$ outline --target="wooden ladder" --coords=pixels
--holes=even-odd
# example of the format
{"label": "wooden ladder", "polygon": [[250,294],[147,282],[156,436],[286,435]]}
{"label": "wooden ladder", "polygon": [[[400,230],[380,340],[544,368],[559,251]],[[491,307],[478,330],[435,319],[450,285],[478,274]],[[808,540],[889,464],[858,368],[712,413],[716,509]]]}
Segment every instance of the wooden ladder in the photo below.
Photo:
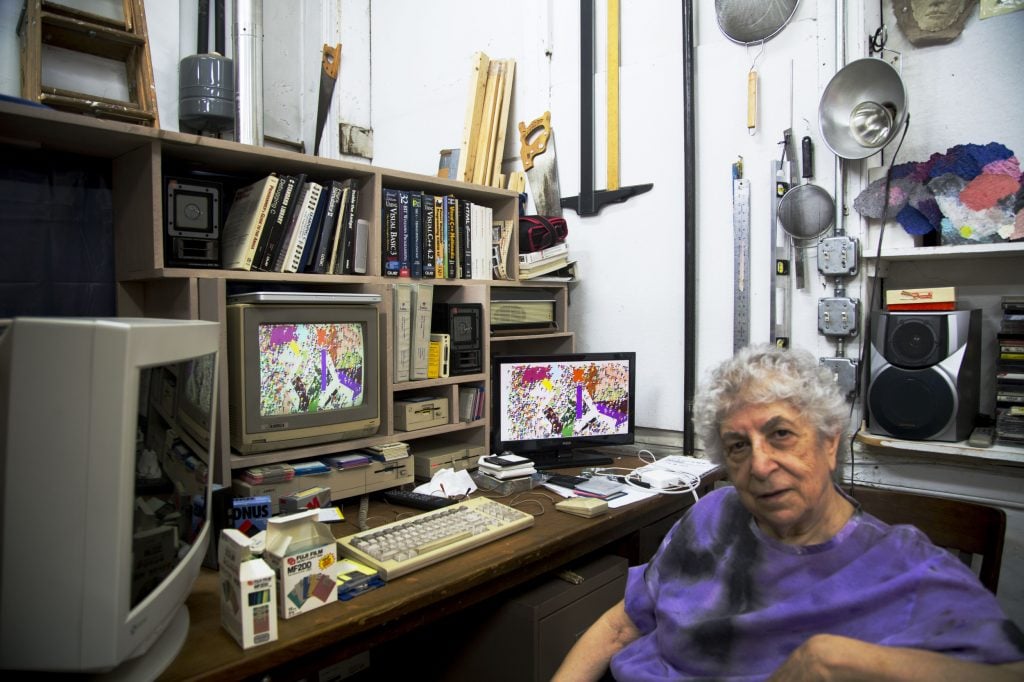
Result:
{"label": "wooden ladder", "polygon": [[[22,97],[59,109],[159,128],[159,121],[143,0],[122,0],[124,20],[120,21],[75,9],[44,0],[27,0],[20,28],[22,47]],[[124,63],[129,100],[124,101],[42,85],[42,44]]]}

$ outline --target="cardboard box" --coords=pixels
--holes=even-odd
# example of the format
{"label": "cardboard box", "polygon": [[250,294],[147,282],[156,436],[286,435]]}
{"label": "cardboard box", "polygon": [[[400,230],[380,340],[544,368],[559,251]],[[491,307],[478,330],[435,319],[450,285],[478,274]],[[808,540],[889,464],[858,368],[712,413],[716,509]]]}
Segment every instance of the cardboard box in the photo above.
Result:
{"label": "cardboard box", "polygon": [[930,288],[904,289],[886,290],[886,305],[889,311],[912,310],[954,310],[956,305],[956,287],[932,287]]}
{"label": "cardboard box", "polygon": [[218,544],[218,557],[221,592],[220,596],[222,625],[244,649],[277,640],[277,615],[275,574],[269,565],[255,553],[257,543],[262,547],[262,536],[255,540],[237,530],[228,528],[222,531]]}
{"label": "cardboard box", "polygon": [[280,617],[287,619],[329,603],[337,601],[336,579],[338,570],[337,545],[335,538],[327,525],[318,521],[319,511],[315,509],[270,519],[267,530],[265,559],[277,575],[277,598]]}
{"label": "cardboard box", "polygon": [[394,422],[396,430],[410,431],[448,424],[448,399],[441,397],[423,397],[394,402]]}

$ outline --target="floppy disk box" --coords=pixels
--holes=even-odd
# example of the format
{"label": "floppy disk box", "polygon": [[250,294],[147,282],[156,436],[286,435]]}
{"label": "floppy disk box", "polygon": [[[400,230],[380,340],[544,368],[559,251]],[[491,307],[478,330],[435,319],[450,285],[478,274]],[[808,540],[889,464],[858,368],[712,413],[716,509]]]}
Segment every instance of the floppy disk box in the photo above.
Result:
{"label": "floppy disk box", "polygon": [[277,599],[280,617],[287,619],[337,600],[336,584],[338,565],[336,540],[327,525],[317,520],[320,510],[313,509],[293,514],[270,519],[267,527],[265,559],[277,575]]}
{"label": "floppy disk box", "polygon": [[222,625],[244,649],[277,640],[277,619],[275,573],[256,552],[254,539],[235,529],[224,529],[218,541],[221,620]]}

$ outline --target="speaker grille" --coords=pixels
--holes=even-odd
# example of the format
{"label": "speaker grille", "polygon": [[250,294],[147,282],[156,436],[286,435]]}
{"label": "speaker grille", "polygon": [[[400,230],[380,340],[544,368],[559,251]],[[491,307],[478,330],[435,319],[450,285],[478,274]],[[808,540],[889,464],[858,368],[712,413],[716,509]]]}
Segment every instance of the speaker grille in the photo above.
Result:
{"label": "speaker grille", "polygon": [[869,390],[868,401],[872,418],[892,436],[912,440],[925,440],[943,431],[957,413],[957,402],[956,391],[937,368],[914,371],[909,371],[889,366],[874,379]]}
{"label": "speaker grille", "polygon": [[937,364],[946,357],[948,342],[947,325],[945,316],[889,316],[884,355],[888,361],[897,366],[908,369],[921,369]]}

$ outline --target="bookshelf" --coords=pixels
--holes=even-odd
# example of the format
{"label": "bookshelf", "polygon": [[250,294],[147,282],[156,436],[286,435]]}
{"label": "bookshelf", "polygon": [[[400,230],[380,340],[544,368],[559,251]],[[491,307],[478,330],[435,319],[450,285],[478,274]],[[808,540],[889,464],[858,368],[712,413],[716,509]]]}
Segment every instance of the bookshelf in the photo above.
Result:
{"label": "bookshelf", "polygon": [[[149,128],[9,102],[0,102],[0,145],[15,153],[19,148],[75,154],[111,163],[117,306],[118,315],[212,320],[222,324],[221,356],[227,358],[226,305],[228,294],[239,287],[282,284],[311,291],[340,291],[380,294],[382,322],[381,357],[381,426],[377,434],[365,438],[249,455],[234,453],[229,446],[227,362],[221,361],[215,440],[217,481],[229,485],[234,471],[257,465],[305,460],[394,441],[409,442],[411,446],[451,443],[487,449],[489,445],[489,409],[480,420],[459,421],[459,393],[481,385],[490,399],[489,363],[492,352],[547,349],[555,353],[573,349],[574,336],[566,327],[567,284],[547,283],[541,287],[555,297],[559,311],[556,327],[539,333],[491,338],[487,325],[492,287],[539,287],[515,280],[420,280],[434,284],[434,300],[483,305],[483,372],[435,379],[394,382],[392,308],[395,279],[381,275],[381,215],[383,187],[449,194],[490,207],[496,220],[518,221],[518,193],[359,163],[314,157],[287,150],[256,147],[208,137]],[[361,192],[358,217],[370,222],[367,275],[294,274],[167,266],[164,242],[164,178],[199,171],[246,185],[272,172],[284,174],[304,173],[321,181],[354,179]],[[449,423],[405,433],[394,428],[394,401],[427,394],[449,398]],[[516,240],[513,236],[510,263],[518,262]],[[225,190],[223,200],[229,202],[233,192]]]}

